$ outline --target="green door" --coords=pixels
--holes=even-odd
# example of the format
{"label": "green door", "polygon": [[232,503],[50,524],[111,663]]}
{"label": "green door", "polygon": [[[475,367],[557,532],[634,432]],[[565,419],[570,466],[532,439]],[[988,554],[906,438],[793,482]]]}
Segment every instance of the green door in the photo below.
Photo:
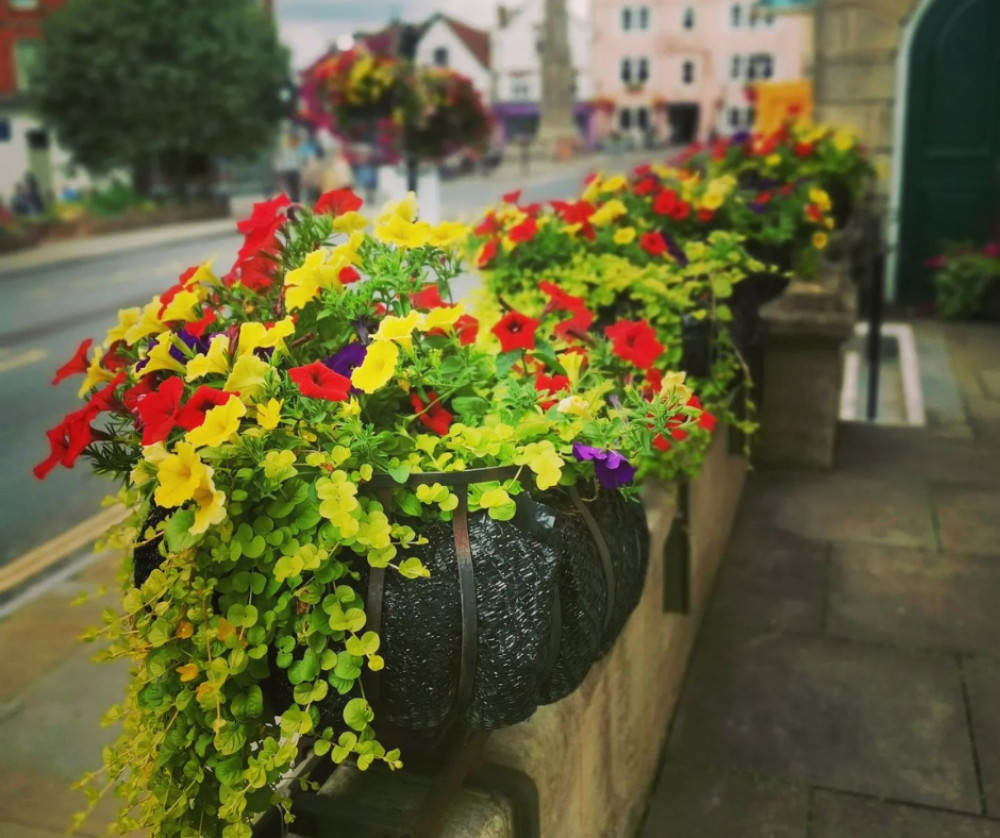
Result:
{"label": "green door", "polygon": [[924,263],[950,241],[982,242],[997,235],[1000,218],[1000,0],[935,0],[918,25],[909,60],[897,285],[897,299],[902,302],[920,302],[933,298],[931,276]]}

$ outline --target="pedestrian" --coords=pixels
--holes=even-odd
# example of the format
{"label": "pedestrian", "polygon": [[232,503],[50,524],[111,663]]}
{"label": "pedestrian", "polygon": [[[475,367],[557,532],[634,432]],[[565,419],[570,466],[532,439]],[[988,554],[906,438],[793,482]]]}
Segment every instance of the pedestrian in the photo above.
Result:
{"label": "pedestrian", "polygon": [[15,192],[11,204],[11,210],[15,217],[26,217],[32,214],[32,204],[25,185],[23,182],[18,182],[15,186]]}
{"label": "pedestrian", "polygon": [[297,149],[300,143],[297,133],[290,131],[282,137],[280,147],[275,160],[275,167],[279,189],[287,194],[293,202],[299,202],[300,198],[301,177]]}
{"label": "pedestrian", "polygon": [[31,206],[32,214],[42,214],[45,209],[45,201],[42,196],[39,184],[37,179],[33,173],[29,171],[26,174],[24,179],[27,195]]}
{"label": "pedestrian", "polygon": [[318,200],[323,191],[323,176],[326,164],[323,151],[317,147],[314,153],[304,164],[302,168],[302,188],[306,202],[313,204]]}

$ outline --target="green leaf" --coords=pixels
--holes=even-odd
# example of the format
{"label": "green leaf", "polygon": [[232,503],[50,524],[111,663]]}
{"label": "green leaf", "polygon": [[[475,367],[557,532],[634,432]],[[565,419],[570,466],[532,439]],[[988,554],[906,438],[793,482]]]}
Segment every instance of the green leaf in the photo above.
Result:
{"label": "green leaf", "polygon": [[363,658],[345,651],[340,653],[338,656],[337,664],[334,670],[336,677],[348,680],[354,680],[360,677],[362,669]]}
{"label": "green leaf", "polygon": [[302,659],[295,662],[288,671],[289,682],[294,685],[309,681],[315,680],[320,671],[320,659],[312,650],[307,648]]}
{"label": "green leaf", "polygon": [[180,510],[172,515],[167,521],[164,527],[164,536],[169,550],[174,553],[189,549],[201,539],[201,534],[192,534],[191,530],[194,524],[194,510]]}
{"label": "green leaf", "polygon": [[418,558],[409,558],[402,561],[399,566],[399,570],[400,574],[409,579],[425,578],[430,576],[430,572],[422,563]]}
{"label": "green leaf", "polygon": [[215,735],[214,742],[215,747],[221,754],[226,755],[234,754],[242,749],[246,741],[245,735],[242,732],[235,724],[226,722],[221,725]]}
{"label": "green leaf", "polygon": [[501,379],[508,377],[512,369],[520,360],[523,353],[517,351],[513,351],[499,354],[496,359],[496,378]]}
{"label": "green leaf", "polygon": [[343,712],[343,717],[346,724],[355,731],[362,731],[367,728],[374,718],[374,714],[368,702],[362,698],[353,698],[347,704]]}
{"label": "green leaf", "polygon": [[238,786],[243,780],[244,763],[241,755],[237,754],[219,762],[214,766],[214,771],[216,775],[223,784],[230,786]]}
{"label": "green leaf", "polygon": [[392,477],[394,481],[400,484],[404,484],[409,478],[411,474],[411,469],[406,464],[402,464],[388,469],[387,473]]}
{"label": "green leaf", "polygon": [[162,646],[170,640],[172,635],[170,624],[165,619],[159,618],[152,623],[146,637],[147,640],[151,646],[156,647]]}
{"label": "green leaf", "polygon": [[267,546],[265,539],[259,535],[255,535],[251,541],[243,546],[243,555],[252,559],[260,558],[263,554]]}
{"label": "green leaf", "polygon": [[482,398],[477,396],[464,396],[453,399],[451,404],[455,411],[464,417],[480,418],[486,414],[490,407],[489,402]]}
{"label": "green leaf", "polygon": [[324,739],[318,739],[313,743],[314,752],[316,755],[321,757],[329,753],[332,743]]}
{"label": "green leaf", "polygon": [[254,685],[248,689],[247,693],[239,694],[233,698],[230,705],[234,716],[240,722],[250,722],[260,717],[263,713],[264,709],[263,695],[260,686]]}

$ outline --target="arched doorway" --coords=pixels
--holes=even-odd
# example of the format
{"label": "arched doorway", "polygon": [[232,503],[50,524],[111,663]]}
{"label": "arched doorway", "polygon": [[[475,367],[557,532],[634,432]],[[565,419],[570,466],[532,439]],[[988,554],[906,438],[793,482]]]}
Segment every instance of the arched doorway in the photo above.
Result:
{"label": "arched doorway", "polygon": [[908,58],[899,216],[899,253],[896,281],[897,299],[902,302],[921,302],[933,297],[930,273],[924,263],[948,242],[971,241],[979,243],[996,234],[1000,223],[1000,2],[996,0],[933,0],[917,22]]}

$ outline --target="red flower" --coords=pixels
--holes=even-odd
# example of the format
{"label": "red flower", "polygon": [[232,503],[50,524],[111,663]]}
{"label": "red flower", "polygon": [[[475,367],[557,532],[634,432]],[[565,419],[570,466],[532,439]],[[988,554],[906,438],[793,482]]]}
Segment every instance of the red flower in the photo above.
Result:
{"label": "red flower", "polygon": [[657,196],[652,205],[653,212],[663,215],[671,214],[674,210],[675,206],[679,199],[676,191],[669,189],[663,189]]}
{"label": "red flower", "polygon": [[687,402],[687,406],[695,408],[701,411],[698,420],[698,426],[710,433],[714,432],[717,422],[717,417],[704,409],[702,403],[697,395],[692,395]]}
{"label": "red flower", "polygon": [[772,193],[769,191],[765,191],[758,194],[754,202],[758,204],[766,204],[770,202],[772,198]]}
{"label": "red flower", "polygon": [[512,191],[505,194],[502,197],[503,202],[510,204],[516,205],[519,201],[523,190],[515,190],[517,191]]}
{"label": "red flower", "polygon": [[779,194],[785,196],[791,195],[794,189],[794,184],[789,183],[782,186],[778,188]]}
{"label": "red flower", "polygon": [[335,372],[321,362],[317,361],[310,364],[290,369],[288,374],[296,384],[303,395],[308,397],[333,401],[345,401],[348,397],[351,385],[350,379]]}
{"label": "red flower", "polygon": [[537,216],[538,212],[541,210],[542,206],[541,204],[536,202],[520,207],[521,211],[530,216]]}
{"label": "red flower", "polygon": [[539,284],[539,289],[549,297],[550,301],[546,309],[553,310],[564,310],[573,312],[577,312],[586,309],[586,304],[584,298],[571,295],[564,291],[557,285],[544,279]]}
{"label": "red flower", "polygon": [[557,336],[565,340],[583,337],[594,321],[594,314],[585,308],[581,308],[573,311],[572,317],[560,322],[554,327],[554,331]]}
{"label": "red flower", "polygon": [[338,216],[351,211],[356,211],[362,207],[363,200],[347,187],[329,191],[320,196],[313,208],[314,213]]}
{"label": "red flower", "polygon": [[814,146],[809,143],[800,143],[795,144],[793,151],[796,156],[800,158],[804,158],[810,156],[814,150]]}
{"label": "red flower", "polygon": [[142,426],[142,445],[147,446],[165,440],[177,423],[178,416],[181,411],[181,401],[184,385],[182,380],[176,376],[172,376],[157,389],[148,393],[134,405],[139,414]]}
{"label": "red flower", "polygon": [[638,196],[644,196],[653,193],[658,187],[658,181],[653,177],[646,177],[637,183],[633,190],[634,194]]}
{"label": "red flower", "polygon": [[[570,389],[570,382],[567,376],[563,375],[548,375],[542,372],[537,375],[535,382],[535,388],[540,394],[554,396],[560,392],[565,391]],[[543,409],[547,410],[556,403],[556,399],[546,399],[540,403]]]}
{"label": "red flower", "polygon": [[195,338],[201,339],[209,325],[211,325],[216,319],[216,311],[208,310],[206,314],[199,320],[185,324],[184,329]]}
{"label": "red flower", "polygon": [[655,257],[664,254],[667,250],[666,244],[660,233],[656,232],[644,233],[640,238],[640,245],[646,252]]}
{"label": "red flower", "polygon": [[455,331],[459,338],[461,345],[470,345],[475,343],[478,334],[479,322],[476,318],[470,315],[464,314],[458,318],[455,324]]}
{"label": "red flower", "polygon": [[669,214],[674,219],[679,221],[684,220],[690,216],[690,205],[682,200],[678,200],[674,205]]}
{"label": "red flower", "polygon": [[[712,433],[717,423],[717,417],[704,410],[701,402],[697,395],[692,395],[686,404],[701,411],[697,421],[698,427]],[[675,442],[682,442],[689,437],[689,433],[680,426],[687,422],[687,416],[678,414],[667,421],[666,430]],[[653,445],[657,450],[665,452],[671,448],[671,442],[662,435],[657,435],[653,440]]]}
{"label": "red flower", "polygon": [[499,231],[499,226],[496,220],[494,213],[490,212],[484,218],[480,225],[475,228],[474,233],[478,236],[491,235]]}
{"label": "red flower", "polygon": [[506,352],[518,349],[533,349],[535,345],[535,333],[541,322],[517,312],[512,311],[503,317],[491,330],[500,340],[502,352]]}
{"label": "red flower", "polygon": [[92,395],[88,403],[88,407],[92,409],[96,414],[105,411],[109,411],[114,410],[121,411],[125,408],[120,400],[114,395],[115,391],[125,380],[125,373],[122,371],[117,374],[113,380]]}
{"label": "red flower", "polygon": [[636,177],[641,177],[650,173],[652,169],[651,163],[644,163],[646,164],[641,164],[635,167],[633,171]]}
{"label": "red flower", "polygon": [[454,418],[452,414],[444,408],[435,392],[428,391],[427,396],[430,401],[428,406],[415,391],[410,393],[410,401],[419,421],[430,430],[442,436],[448,432]]}
{"label": "red flower", "polygon": [[439,287],[435,284],[428,284],[420,291],[409,295],[410,302],[416,309],[432,309],[446,306],[447,304],[441,296]]}
{"label": "red flower", "polygon": [[711,153],[713,160],[720,161],[725,159],[728,149],[727,144],[723,141],[718,141],[712,146]]}
{"label": "red flower", "polygon": [[348,285],[360,280],[361,276],[359,272],[351,265],[343,267],[337,276],[342,285]]}
{"label": "red flower", "polygon": [[657,340],[655,332],[645,319],[638,321],[622,321],[605,328],[605,335],[612,340],[614,354],[632,363],[640,369],[648,369],[663,352],[665,347]]}
{"label": "red flower", "polygon": [[232,395],[240,395],[236,393],[232,393],[203,385],[194,393],[177,415],[175,424],[187,430],[192,430],[204,423],[206,412],[212,408],[226,403]]}
{"label": "red flower", "polygon": [[595,208],[590,202],[582,200],[572,203],[556,200],[551,200],[550,204],[559,216],[568,224],[585,224],[595,212]]}
{"label": "red flower", "polygon": [[94,433],[90,423],[99,411],[89,405],[66,416],[60,424],[47,432],[50,448],[50,454],[45,460],[34,467],[33,472],[36,478],[40,480],[44,479],[59,462],[66,468],[72,468],[81,453],[94,439]]}
{"label": "red flower", "polygon": [[264,253],[258,253],[247,257],[239,259],[230,272],[224,279],[225,284],[230,287],[237,282],[250,290],[261,292],[269,288],[274,282],[271,270],[274,265],[274,260]]}
{"label": "red flower", "polygon": [[820,222],[823,218],[823,213],[819,206],[815,204],[809,204],[806,209],[807,218],[814,222]]}
{"label": "red flower", "polygon": [[699,221],[706,223],[710,221],[714,218],[714,211],[702,208],[698,212],[698,217]]}
{"label": "red flower", "polygon": [[476,265],[481,268],[487,267],[493,260],[496,256],[498,248],[498,244],[496,239],[490,239],[484,244]]}
{"label": "red flower", "polygon": [[277,231],[285,221],[285,216],[282,210],[291,203],[287,195],[281,195],[271,200],[255,203],[250,217],[238,223],[237,228],[245,237],[245,241],[239,252],[238,256],[241,260],[249,256],[253,256],[270,247],[274,244]]}
{"label": "red flower", "polygon": [[511,229],[509,235],[512,242],[519,243],[526,243],[532,240],[537,233],[538,227],[536,220],[533,218],[528,218]]}
{"label": "red flower", "polygon": [[53,386],[58,384],[67,378],[77,374],[85,374],[89,365],[87,358],[87,354],[90,348],[93,343],[93,339],[88,338],[81,343],[71,358],[56,371],[54,379],[52,381]]}
{"label": "red flower", "polygon": [[150,394],[155,392],[154,381],[158,374],[154,373],[146,376],[141,379],[139,383],[132,387],[123,394],[122,400],[126,407],[134,413],[137,413],[139,403]]}

